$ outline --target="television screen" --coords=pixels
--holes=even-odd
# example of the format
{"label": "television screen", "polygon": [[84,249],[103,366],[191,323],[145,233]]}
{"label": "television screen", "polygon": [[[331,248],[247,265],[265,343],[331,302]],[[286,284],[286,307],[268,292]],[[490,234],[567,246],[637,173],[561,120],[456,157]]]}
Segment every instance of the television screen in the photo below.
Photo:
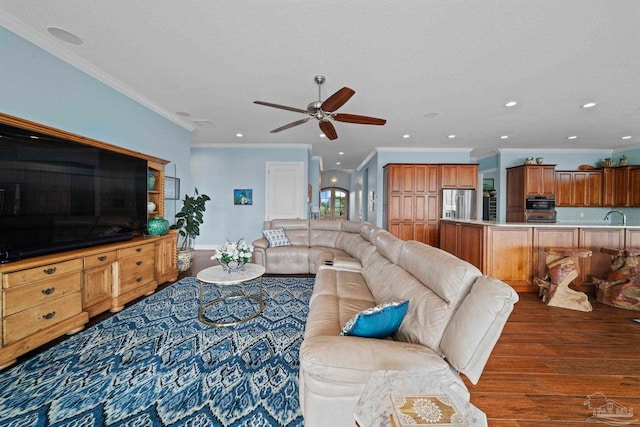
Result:
{"label": "television screen", "polygon": [[0,123],[0,261],[9,261],[26,257],[129,239],[146,229],[146,187],[147,165],[146,160],[104,149],[61,139]]}

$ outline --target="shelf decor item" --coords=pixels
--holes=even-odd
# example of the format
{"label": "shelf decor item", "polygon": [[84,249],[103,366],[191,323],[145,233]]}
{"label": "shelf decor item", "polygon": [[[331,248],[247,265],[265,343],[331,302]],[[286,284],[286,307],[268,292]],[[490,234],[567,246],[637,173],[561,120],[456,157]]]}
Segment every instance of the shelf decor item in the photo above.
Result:
{"label": "shelf decor item", "polygon": [[150,213],[155,211],[156,209],[156,204],[153,202],[149,201],[148,203],[147,201],[147,212]]}
{"label": "shelf decor item", "polygon": [[149,220],[147,224],[147,232],[149,235],[158,236],[163,235],[167,233],[169,229],[169,222],[165,219],[158,215],[156,215],[153,219]]}
{"label": "shelf decor item", "polygon": [[603,162],[602,161],[602,166],[605,167],[615,167],[616,163],[613,159],[609,158],[605,158]]}
{"label": "shelf decor item", "polygon": [[147,190],[149,191],[153,191],[155,187],[156,181],[156,177],[153,173],[149,172],[147,176]]}
{"label": "shelf decor item", "polygon": [[169,228],[177,231],[182,239],[178,246],[178,270],[181,272],[187,271],[190,267],[194,252],[193,246],[195,239],[200,233],[199,227],[203,222],[203,215],[206,209],[206,202],[211,200],[209,196],[204,194],[199,194],[196,187],[194,196],[185,195],[182,210],[175,215],[177,222]]}
{"label": "shelf decor item", "polygon": [[229,241],[218,249],[212,258],[218,261],[222,265],[224,270],[231,274],[231,272],[238,269],[240,270],[244,270],[244,264],[251,261],[252,255],[254,249],[252,245],[246,243],[245,239],[243,238],[235,242],[229,242]]}

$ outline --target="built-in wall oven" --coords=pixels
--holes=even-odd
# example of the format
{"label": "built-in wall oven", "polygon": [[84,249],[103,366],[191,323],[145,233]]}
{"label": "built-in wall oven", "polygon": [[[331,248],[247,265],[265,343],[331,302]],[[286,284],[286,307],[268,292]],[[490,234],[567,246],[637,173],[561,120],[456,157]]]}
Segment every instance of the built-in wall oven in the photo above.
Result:
{"label": "built-in wall oven", "polygon": [[525,217],[526,222],[535,223],[556,223],[555,196],[529,196],[526,198]]}

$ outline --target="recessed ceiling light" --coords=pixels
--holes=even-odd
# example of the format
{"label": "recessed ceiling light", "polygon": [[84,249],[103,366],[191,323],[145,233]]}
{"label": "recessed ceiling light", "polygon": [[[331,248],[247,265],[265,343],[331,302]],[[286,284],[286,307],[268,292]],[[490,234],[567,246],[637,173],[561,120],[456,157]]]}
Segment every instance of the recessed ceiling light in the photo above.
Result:
{"label": "recessed ceiling light", "polygon": [[30,135],[30,138],[33,139],[39,139],[39,137],[35,135]]}
{"label": "recessed ceiling light", "polygon": [[318,135],[322,138],[325,138],[326,137],[325,134],[322,133]]}
{"label": "recessed ceiling light", "polygon": [[180,111],[176,112],[176,114],[182,117],[188,117],[192,116],[188,113],[183,111]]}
{"label": "recessed ceiling light", "polygon": [[438,116],[438,113],[434,112],[432,112],[424,114],[424,118],[430,119],[428,118],[434,118]]}
{"label": "recessed ceiling light", "polygon": [[452,139],[456,138],[456,135],[455,134],[452,134],[448,135],[449,140],[450,139]]}
{"label": "recessed ceiling light", "polygon": [[340,162],[336,162],[336,165],[340,165],[342,163]]}
{"label": "recessed ceiling light", "polygon": [[410,138],[410,135],[409,134],[405,134],[402,136],[405,140],[406,139]]}
{"label": "recessed ceiling light", "polygon": [[344,155],[344,152],[340,152],[337,154],[341,155]]}
{"label": "recessed ceiling light", "polygon": [[53,36],[62,41],[72,44],[79,45],[83,44],[83,40],[81,38],[70,32],[61,28],[55,27],[47,27],[47,31]]}
{"label": "recessed ceiling light", "polygon": [[629,135],[621,137],[622,140],[627,140],[632,138],[632,136]]}
{"label": "recessed ceiling light", "polygon": [[502,139],[507,139],[510,137],[507,135],[503,135],[499,137]]}
{"label": "recessed ceiling light", "polygon": [[517,103],[516,101],[510,101],[508,102],[503,106],[508,107],[512,107],[518,104]]}
{"label": "recessed ceiling light", "polygon": [[241,138],[243,137],[243,134],[242,133],[238,133],[237,132],[236,137]]}
{"label": "recessed ceiling light", "polygon": [[583,103],[582,108],[591,108],[597,105],[597,103],[595,102],[589,102],[584,104]]}
{"label": "recessed ceiling light", "polygon": [[571,140],[576,139],[577,139],[577,136],[574,135],[572,136],[567,137],[567,139]]}

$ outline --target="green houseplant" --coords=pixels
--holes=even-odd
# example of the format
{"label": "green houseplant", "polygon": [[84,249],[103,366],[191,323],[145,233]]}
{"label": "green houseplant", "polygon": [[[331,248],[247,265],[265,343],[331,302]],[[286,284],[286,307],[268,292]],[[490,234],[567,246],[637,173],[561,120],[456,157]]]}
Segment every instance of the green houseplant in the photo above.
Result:
{"label": "green houseplant", "polygon": [[194,196],[185,195],[181,211],[176,214],[176,223],[170,228],[178,231],[181,239],[178,245],[178,271],[183,272],[190,268],[194,250],[192,246],[194,240],[201,233],[199,228],[203,221],[203,214],[206,209],[206,202],[210,200],[210,197],[204,194],[199,194],[196,187]]}

